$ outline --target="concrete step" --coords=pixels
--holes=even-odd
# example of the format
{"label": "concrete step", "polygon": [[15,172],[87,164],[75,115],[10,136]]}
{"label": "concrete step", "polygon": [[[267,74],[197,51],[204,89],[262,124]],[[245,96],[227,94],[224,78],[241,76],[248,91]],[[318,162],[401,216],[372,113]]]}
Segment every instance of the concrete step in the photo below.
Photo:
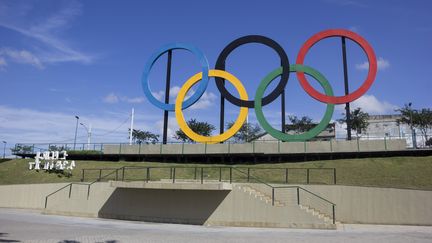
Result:
{"label": "concrete step", "polygon": [[[237,188],[238,189],[256,198],[261,200],[268,204],[273,204],[271,196],[268,195],[256,189],[246,185],[241,185],[243,186],[238,185]],[[324,224],[333,225],[333,219],[329,216],[313,208],[303,205],[299,205],[299,207],[307,213],[312,215],[317,218],[321,220]],[[274,200],[274,206],[281,207],[288,206],[285,203],[278,200]],[[294,199],[291,201],[287,201],[288,205],[297,205],[297,201],[298,200]],[[333,226],[337,227],[337,224]]]}
{"label": "concrete step", "polygon": [[[268,204],[272,204],[272,199],[270,196],[263,193],[249,186],[238,186],[238,188],[263,201]],[[332,222],[332,219],[327,215],[323,213],[318,210],[308,207],[309,206],[300,205],[300,207],[308,213],[309,213],[327,222]],[[274,205],[275,206],[282,207],[287,205],[287,204],[278,200],[275,200]],[[291,204],[288,205],[295,205],[297,204],[296,200],[292,200]]]}
{"label": "concrete step", "polygon": [[[300,205],[300,208],[313,215],[318,217],[318,218],[322,219],[326,222],[329,223],[333,223],[333,219],[330,216],[323,213],[318,210],[315,209],[308,206],[302,205]],[[341,224],[340,222],[336,221],[335,223],[337,224]]]}
{"label": "concrete step", "polygon": [[[237,186],[237,188],[250,195],[254,196],[254,197],[263,201],[268,204],[273,204],[271,196],[268,195],[253,188],[249,186]],[[282,207],[286,205],[282,202],[277,200],[274,201],[274,206]]]}

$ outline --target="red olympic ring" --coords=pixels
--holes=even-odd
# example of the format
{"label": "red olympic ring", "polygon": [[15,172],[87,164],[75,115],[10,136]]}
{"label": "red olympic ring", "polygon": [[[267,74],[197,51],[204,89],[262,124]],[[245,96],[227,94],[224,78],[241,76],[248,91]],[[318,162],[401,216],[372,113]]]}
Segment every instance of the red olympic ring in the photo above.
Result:
{"label": "red olympic ring", "polygon": [[319,41],[326,38],[333,37],[345,37],[357,43],[365,52],[367,56],[369,63],[369,69],[367,77],[363,84],[359,88],[353,92],[347,95],[343,96],[328,96],[319,92],[310,85],[305,76],[303,72],[297,72],[297,76],[300,83],[303,88],[310,96],[319,101],[326,103],[335,104],[339,104],[348,103],[357,99],[365,93],[370,87],[374,81],[377,71],[377,62],[375,54],[372,48],[367,41],[357,34],[353,32],[347,30],[339,29],[335,29],[331,30],[326,30],[318,33],[313,36],[304,43],[299,52],[297,57],[296,64],[303,65],[304,60],[307,53],[311,47]]}

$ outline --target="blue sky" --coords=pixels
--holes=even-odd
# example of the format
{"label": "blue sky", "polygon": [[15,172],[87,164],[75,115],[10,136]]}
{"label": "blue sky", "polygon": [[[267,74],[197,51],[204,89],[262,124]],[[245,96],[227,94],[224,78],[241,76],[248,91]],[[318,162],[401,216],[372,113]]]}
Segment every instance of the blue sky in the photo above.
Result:
{"label": "blue sky", "polygon": [[[135,128],[161,133],[163,112],[150,104],[144,96],[140,80],[145,63],[152,53],[165,43],[188,42],[203,50],[212,69],[220,52],[231,41],[244,35],[255,34],[268,36],[278,42],[285,50],[291,63],[295,63],[298,51],[306,40],[321,30],[339,28],[352,30],[364,37],[374,48],[379,64],[376,81],[367,93],[353,104],[373,114],[391,114],[397,108],[411,101],[415,108],[431,107],[431,90],[432,22],[430,1],[389,1],[331,0],[301,1],[65,1],[11,1],[0,1],[0,139],[12,144],[19,142],[51,142],[56,141],[73,142],[77,114],[86,125],[93,124],[93,142],[126,142],[130,109],[136,108]],[[261,79],[280,64],[278,57],[271,49],[255,44],[238,48],[228,59],[227,70],[241,80],[252,98]],[[305,62],[325,75],[338,96],[343,94],[343,79],[340,38],[325,39],[310,50]],[[286,88],[286,114],[306,115],[320,121],[326,105],[312,99],[304,92],[293,73]],[[212,78],[206,93],[197,104],[185,111],[186,118],[197,118],[218,125],[219,94]],[[182,51],[175,51],[173,57],[172,82],[172,103],[180,86],[191,76],[200,71],[199,64],[192,54]],[[366,57],[358,45],[349,40],[347,49],[351,91],[360,86],[367,74]],[[166,56],[162,56],[151,74],[151,90],[160,97],[164,88]],[[265,107],[264,112],[272,124],[278,126],[280,122],[280,100]],[[236,119],[238,107],[227,104],[227,121]],[[86,142],[86,130],[80,126],[78,132],[78,142]],[[170,134],[178,128],[172,113],[170,119]],[[341,117],[343,106],[338,105],[333,118]],[[249,121],[255,122],[254,110],[250,109]]]}

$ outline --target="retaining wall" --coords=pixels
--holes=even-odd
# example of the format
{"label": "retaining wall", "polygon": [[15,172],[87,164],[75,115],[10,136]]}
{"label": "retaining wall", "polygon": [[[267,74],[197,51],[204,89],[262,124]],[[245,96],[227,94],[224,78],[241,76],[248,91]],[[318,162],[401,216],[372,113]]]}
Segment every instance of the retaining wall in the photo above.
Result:
{"label": "retaining wall", "polygon": [[[289,217],[289,215],[303,215],[293,209],[288,209],[284,212],[284,207],[277,208],[266,206],[242,194],[237,190],[226,192],[212,192],[200,190],[170,190],[164,189],[118,188],[111,187],[108,183],[97,183],[92,186],[89,201],[86,197],[87,191],[87,186],[74,186],[71,199],[68,199],[68,190],[64,190],[48,200],[49,209],[54,213],[85,216],[139,219],[155,219],[157,214],[151,213],[152,207],[161,206],[157,211],[165,218],[173,217],[173,223],[177,220],[188,221],[187,215],[195,215],[191,212],[202,207],[207,208],[199,216],[190,218],[190,222],[201,222],[205,217],[201,216],[207,214],[206,224],[217,225],[241,225],[260,226],[283,227],[293,223],[293,221],[280,221],[280,217]],[[336,220],[345,223],[417,225],[432,225],[432,191],[385,188],[361,187],[333,185],[302,185],[300,186],[331,201],[336,204]],[[43,209],[46,195],[62,187],[65,183],[55,184],[5,185],[0,186],[0,207],[22,208]],[[304,226],[314,222],[302,216]],[[179,218],[177,214],[184,215]],[[267,216],[267,221],[263,220]]]}
{"label": "retaining wall", "polygon": [[130,145],[103,145],[103,152],[107,155],[111,154],[115,155],[124,154],[141,154],[145,155],[174,154],[178,155],[187,154],[276,154],[324,153],[352,152],[399,151],[406,149],[406,139],[394,139],[390,140],[363,140],[341,141],[321,141],[299,142],[257,141],[248,143],[237,144],[235,143],[215,144],[152,144]]}

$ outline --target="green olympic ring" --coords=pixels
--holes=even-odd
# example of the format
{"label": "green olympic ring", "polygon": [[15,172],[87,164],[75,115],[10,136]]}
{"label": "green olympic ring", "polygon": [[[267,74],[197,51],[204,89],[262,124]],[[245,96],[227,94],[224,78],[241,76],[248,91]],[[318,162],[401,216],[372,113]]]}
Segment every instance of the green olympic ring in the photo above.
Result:
{"label": "green olympic ring", "polygon": [[[273,137],[280,140],[288,142],[289,141],[305,141],[310,139],[316,136],[325,129],[331,120],[334,110],[334,104],[328,103],[325,114],[319,124],[310,130],[304,133],[291,135],[280,131],[272,127],[268,122],[264,116],[262,108],[262,98],[266,89],[273,80],[277,77],[282,74],[282,67],[279,67],[267,75],[261,82],[256,92],[255,101],[254,103],[256,116],[258,121],[265,131],[269,133]],[[325,77],[320,73],[316,70],[310,67],[302,65],[294,64],[296,65],[290,65],[290,72],[301,72],[307,74],[317,80],[323,88],[327,96],[333,96],[333,91],[329,83]]]}

